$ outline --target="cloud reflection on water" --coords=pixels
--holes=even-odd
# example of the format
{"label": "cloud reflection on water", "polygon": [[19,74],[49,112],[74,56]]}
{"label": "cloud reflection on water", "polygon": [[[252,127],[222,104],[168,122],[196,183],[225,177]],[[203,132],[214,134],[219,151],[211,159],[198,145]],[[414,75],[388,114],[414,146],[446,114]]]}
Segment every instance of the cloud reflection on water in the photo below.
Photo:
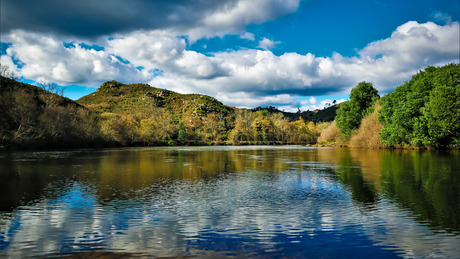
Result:
{"label": "cloud reflection on water", "polygon": [[[64,172],[55,172],[58,179],[50,177],[41,193],[40,198],[18,207],[12,212],[0,212],[0,254],[23,256],[86,250],[138,253],[157,256],[204,255],[210,250],[221,255],[274,255],[301,256],[308,252],[310,256],[380,255],[384,257],[401,255],[410,257],[439,256],[455,257],[459,252],[459,236],[442,230],[434,231],[432,225],[418,221],[408,208],[402,208],[392,196],[385,195],[380,191],[387,183],[373,184],[381,178],[364,173],[376,166],[361,165],[354,154],[348,150],[324,149],[237,149],[225,150],[217,148],[183,150],[179,149],[165,149],[118,150],[99,153],[99,158],[86,162],[78,160],[56,162]],[[50,169],[49,162],[43,163],[16,164],[24,175]],[[352,194],[368,188],[363,194],[374,198],[364,200],[362,194]],[[84,152],[75,156],[95,156]],[[174,163],[161,163],[162,160],[174,160]],[[76,168],[76,162],[83,163]]]}

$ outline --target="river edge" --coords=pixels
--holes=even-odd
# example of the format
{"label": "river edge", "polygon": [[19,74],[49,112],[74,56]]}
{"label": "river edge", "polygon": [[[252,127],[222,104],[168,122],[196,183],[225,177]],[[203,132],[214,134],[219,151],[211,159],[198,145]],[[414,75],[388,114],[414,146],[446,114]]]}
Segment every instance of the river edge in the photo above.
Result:
{"label": "river edge", "polygon": [[350,148],[384,150],[412,150],[419,151],[460,150],[460,147],[441,147],[437,148],[433,147],[399,146],[375,147],[355,146],[351,146],[346,143],[328,143],[306,144],[284,143],[248,142],[240,142],[237,144],[231,144],[226,142],[203,143],[205,142],[195,143],[189,143],[184,145],[170,144],[165,143],[156,145],[143,145],[141,142],[133,145],[107,144],[108,145],[93,145],[73,147],[46,147],[20,147],[14,146],[10,147],[0,146],[0,153],[27,151],[33,151],[37,152],[42,151],[70,150],[93,149],[119,148],[150,147],[197,147],[220,146],[302,146],[309,147]]}

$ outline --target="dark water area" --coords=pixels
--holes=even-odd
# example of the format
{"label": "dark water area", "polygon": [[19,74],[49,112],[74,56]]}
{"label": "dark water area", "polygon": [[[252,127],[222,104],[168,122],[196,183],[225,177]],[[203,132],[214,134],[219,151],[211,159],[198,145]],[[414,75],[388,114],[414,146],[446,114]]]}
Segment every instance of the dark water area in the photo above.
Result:
{"label": "dark water area", "polygon": [[423,258],[427,257],[460,258],[460,151],[428,151],[374,150],[343,148],[315,148],[291,146],[248,146],[244,147],[167,147],[61,151],[0,153],[0,257],[64,257],[68,256],[169,257],[337,258]]}

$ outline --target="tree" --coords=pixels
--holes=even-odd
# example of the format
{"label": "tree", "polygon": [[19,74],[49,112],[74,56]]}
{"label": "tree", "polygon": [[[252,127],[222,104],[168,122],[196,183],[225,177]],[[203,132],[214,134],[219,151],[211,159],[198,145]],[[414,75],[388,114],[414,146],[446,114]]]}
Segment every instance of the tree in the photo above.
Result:
{"label": "tree", "polygon": [[278,141],[284,142],[286,138],[285,138],[287,126],[288,121],[287,120],[282,113],[276,113],[272,115],[272,119],[275,129],[275,134],[277,138]]}
{"label": "tree", "polygon": [[20,78],[13,70],[12,72],[8,65],[1,65],[0,63],[0,75],[7,78],[14,80],[18,80]]}
{"label": "tree", "polygon": [[351,90],[350,97],[350,101],[357,103],[357,105],[360,109],[363,116],[369,112],[368,108],[373,107],[373,105],[378,98],[379,98],[378,91],[373,87],[372,83],[367,82],[363,81],[363,82],[358,83],[358,85]]}
{"label": "tree", "polygon": [[411,80],[396,88],[394,92],[388,94],[382,98],[381,107],[379,114],[379,121],[385,126],[380,132],[380,138],[383,143],[388,146],[428,146],[433,147],[456,146],[460,146],[460,120],[459,116],[460,112],[460,65],[456,64],[450,64],[445,66],[436,68],[431,66],[413,76]]}
{"label": "tree", "polygon": [[31,142],[35,140],[40,134],[37,130],[37,121],[36,119],[39,113],[37,109],[38,106],[33,94],[23,89],[20,89],[13,93],[11,100],[12,102],[10,103],[11,107],[8,112],[10,116],[15,127],[13,135],[13,141],[18,143],[25,142]]}
{"label": "tree", "polygon": [[208,134],[210,141],[213,142],[217,136],[220,127],[220,123],[216,114],[212,113],[211,113],[207,115],[205,122],[203,126]]}
{"label": "tree", "polygon": [[457,84],[456,86],[452,85],[443,85],[434,89],[430,94],[430,101],[425,106],[423,113],[425,120],[429,137],[424,144],[432,146],[445,146],[452,144],[460,147],[460,86]]}
{"label": "tree", "polygon": [[44,91],[41,92],[39,96],[42,101],[48,106],[55,106],[62,102],[64,93],[65,87],[61,87],[54,83],[46,82],[40,82],[39,85]]}
{"label": "tree", "polygon": [[179,126],[178,132],[178,136],[177,139],[179,143],[184,144],[186,139],[187,135],[186,127],[185,127],[184,123],[181,122]]}
{"label": "tree", "polygon": [[251,133],[252,129],[252,125],[253,119],[250,112],[246,110],[241,110],[236,113],[235,124],[234,128],[232,130],[229,135],[229,141],[232,141],[233,143],[237,143],[241,141],[249,141],[253,139],[253,137]]}
{"label": "tree", "polygon": [[379,98],[378,91],[373,87],[372,83],[365,82],[363,81],[353,88],[350,94],[350,99],[348,102],[342,103],[340,107],[337,111],[336,122],[337,126],[347,140],[351,137],[353,131],[357,129],[359,126],[363,117],[373,111],[373,105],[378,98]]}

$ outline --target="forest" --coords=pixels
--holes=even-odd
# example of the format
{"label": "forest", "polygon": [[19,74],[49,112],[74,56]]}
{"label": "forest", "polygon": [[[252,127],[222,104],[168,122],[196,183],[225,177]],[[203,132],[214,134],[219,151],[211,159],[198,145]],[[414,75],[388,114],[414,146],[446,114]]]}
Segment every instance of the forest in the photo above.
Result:
{"label": "forest", "polygon": [[109,81],[100,86],[97,91],[74,101],[62,96],[62,88],[50,83],[37,86],[21,83],[6,67],[2,67],[0,94],[0,149],[34,149],[127,146],[178,145],[242,145],[265,144],[338,145],[375,148],[460,148],[460,68],[458,64],[450,64],[442,67],[428,67],[394,90],[381,98],[371,82],[360,82],[351,91],[349,101],[329,107],[321,111],[290,113],[282,112],[273,107],[265,108],[260,107],[250,110],[227,106],[209,96],[197,94],[181,94],[143,84],[124,84],[114,81]]}
{"label": "forest", "polygon": [[351,92],[349,101],[340,106],[334,121],[329,127],[322,132],[318,140],[322,142],[331,142],[345,144],[351,146],[377,148],[460,148],[460,64],[449,64],[442,67],[436,67],[430,66],[416,74],[408,81],[391,92],[381,97],[369,82],[360,82]]}
{"label": "forest", "polygon": [[[0,145],[2,149],[34,149],[90,147],[171,145],[219,145],[223,144],[236,145],[267,144],[315,144],[318,136],[327,123],[306,121],[298,114],[297,120],[291,120],[278,111],[274,112],[264,109],[254,111],[227,106],[211,97],[197,94],[182,95],[168,90],[155,88],[145,84],[124,84],[114,81],[107,82],[100,86],[96,92],[75,101],[62,97],[55,84],[43,84],[39,87],[19,82],[14,78],[1,76],[0,109],[3,115],[0,119]],[[334,112],[337,107],[330,107]]]}

